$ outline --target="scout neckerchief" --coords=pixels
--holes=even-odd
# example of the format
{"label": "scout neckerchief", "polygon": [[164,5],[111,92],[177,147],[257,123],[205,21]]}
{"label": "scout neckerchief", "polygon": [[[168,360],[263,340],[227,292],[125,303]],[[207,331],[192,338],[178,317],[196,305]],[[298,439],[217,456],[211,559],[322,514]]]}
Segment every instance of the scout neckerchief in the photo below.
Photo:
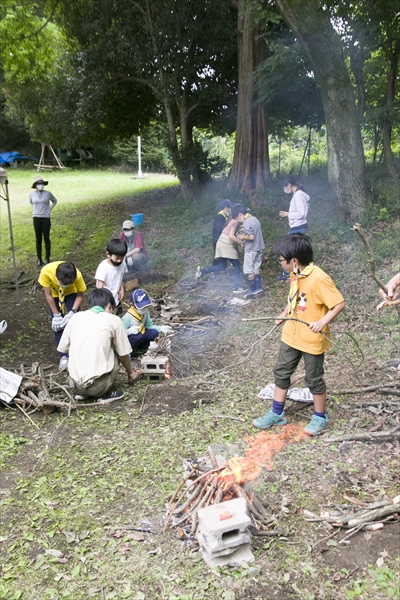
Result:
{"label": "scout neckerchief", "polygon": [[300,273],[294,274],[294,276],[291,280],[289,293],[288,298],[288,317],[292,317],[294,313],[297,303],[297,298],[299,290],[299,279],[307,277],[315,268],[315,264],[311,263]]}
{"label": "scout neckerchief", "polygon": [[221,210],[218,214],[222,215],[225,219],[227,222],[229,218],[223,211],[222,212]]}
{"label": "scout neckerchief", "polygon": [[65,315],[65,308],[66,310],[65,301],[65,292],[64,288],[60,287],[59,288],[58,294],[59,298],[59,309],[61,313],[61,314]]}
{"label": "scout neckerchief", "polygon": [[105,312],[104,308],[99,306],[92,306],[94,307],[90,308],[90,311],[94,312],[96,314],[103,312]]}
{"label": "scout neckerchief", "polygon": [[131,306],[129,310],[127,311],[130,316],[139,323],[139,331],[142,335],[145,331],[145,329],[144,322],[146,314],[142,315],[141,315],[135,310],[134,306]]}

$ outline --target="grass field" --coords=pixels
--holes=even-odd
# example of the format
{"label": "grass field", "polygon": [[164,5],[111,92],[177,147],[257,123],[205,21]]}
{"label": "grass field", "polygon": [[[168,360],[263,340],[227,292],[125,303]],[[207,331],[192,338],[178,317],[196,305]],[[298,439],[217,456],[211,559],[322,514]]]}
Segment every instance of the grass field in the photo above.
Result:
{"label": "grass field", "polygon": [[[99,216],[103,207],[109,218],[113,214],[112,205],[125,197],[132,198],[136,195],[155,188],[162,188],[177,184],[176,178],[169,175],[152,175],[142,179],[133,178],[132,174],[109,171],[85,170],[67,170],[62,172],[38,173],[31,168],[15,169],[7,169],[9,181],[9,194],[17,262],[20,267],[26,269],[29,265],[33,266],[35,262],[35,237],[32,222],[32,208],[29,202],[29,195],[34,178],[40,175],[50,184],[45,189],[52,192],[58,202],[51,215],[52,227],[51,235],[52,247],[52,256],[54,260],[67,259],[66,252],[73,250],[74,242],[79,239],[79,232],[84,231],[92,233],[98,232],[97,224],[102,220],[96,217],[96,211],[93,207],[99,206]],[[0,240],[1,269],[8,269],[11,259],[7,203],[1,200],[0,211]],[[105,230],[98,240],[102,246],[110,236],[110,228],[103,229],[104,221],[98,227]],[[115,223],[114,227],[120,227],[120,223]],[[132,213],[136,212],[133,204]]]}

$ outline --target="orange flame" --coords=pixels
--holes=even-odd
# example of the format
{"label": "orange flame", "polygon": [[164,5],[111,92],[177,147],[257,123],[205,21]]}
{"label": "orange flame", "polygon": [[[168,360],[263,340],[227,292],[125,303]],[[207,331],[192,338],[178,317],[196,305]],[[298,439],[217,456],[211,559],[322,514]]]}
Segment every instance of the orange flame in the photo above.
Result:
{"label": "orange flame", "polygon": [[287,444],[311,439],[304,432],[302,425],[291,424],[285,426],[277,433],[272,433],[267,431],[263,431],[254,436],[249,436],[244,439],[249,446],[244,457],[234,457],[229,460],[228,465],[219,475],[219,478],[223,479],[224,487],[228,488],[234,482],[240,483],[253,480],[260,474],[262,466],[266,464],[268,471],[273,469],[272,457],[280,451]]}

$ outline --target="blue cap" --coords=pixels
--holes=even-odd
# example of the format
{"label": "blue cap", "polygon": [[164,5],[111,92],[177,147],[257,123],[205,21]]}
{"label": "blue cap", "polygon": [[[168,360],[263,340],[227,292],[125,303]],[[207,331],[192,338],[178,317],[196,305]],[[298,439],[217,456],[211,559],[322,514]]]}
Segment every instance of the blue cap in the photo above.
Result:
{"label": "blue cap", "polygon": [[142,289],[136,289],[131,293],[130,298],[131,303],[135,305],[137,308],[141,309],[151,305],[151,301],[146,291]]}
{"label": "blue cap", "polygon": [[229,200],[226,199],[222,201],[221,200],[220,207],[221,210],[225,208],[233,206]]}

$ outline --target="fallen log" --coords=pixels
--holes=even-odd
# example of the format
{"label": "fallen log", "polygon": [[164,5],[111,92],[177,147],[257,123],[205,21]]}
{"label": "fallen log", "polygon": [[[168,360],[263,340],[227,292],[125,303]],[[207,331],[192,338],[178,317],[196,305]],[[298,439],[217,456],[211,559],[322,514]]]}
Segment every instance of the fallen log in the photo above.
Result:
{"label": "fallen log", "polygon": [[365,514],[359,516],[352,519],[348,520],[347,524],[349,528],[357,527],[362,524],[369,523],[373,521],[378,520],[389,515],[400,512],[400,503],[390,505],[370,511],[366,511]]}
{"label": "fallen log", "polygon": [[400,439],[400,429],[397,428],[393,430],[387,430],[380,432],[359,433],[345,435],[336,437],[323,438],[324,443],[333,443],[347,441],[377,441],[391,439]]}

